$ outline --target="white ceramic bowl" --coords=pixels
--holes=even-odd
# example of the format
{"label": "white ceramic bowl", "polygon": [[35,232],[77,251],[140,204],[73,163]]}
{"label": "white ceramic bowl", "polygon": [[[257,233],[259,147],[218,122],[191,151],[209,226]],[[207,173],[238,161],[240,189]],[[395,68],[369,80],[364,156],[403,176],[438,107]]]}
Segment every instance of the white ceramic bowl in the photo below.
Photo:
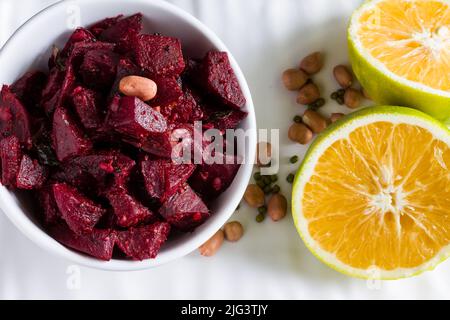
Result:
{"label": "white ceramic bowl", "polygon": [[213,214],[209,220],[193,232],[166,243],[156,259],[141,261],[112,260],[105,262],[84,255],[65,247],[46,234],[33,217],[33,209],[26,197],[10,192],[0,185],[0,208],[18,228],[30,239],[50,252],[71,260],[78,264],[101,269],[119,271],[141,270],[163,264],[186,255],[193,251],[213,235],[230,217],[241,200],[250,177],[256,150],[256,124],[252,100],[247,83],[236,61],[219,38],[198,20],[175,6],[160,0],[77,0],[73,1],[62,1],[47,8],[35,15],[16,31],[0,51],[0,84],[10,84],[26,71],[33,68],[45,69],[52,44],[62,46],[80,16],[79,25],[85,26],[104,18],[120,14],[129,15],[140,11],[144,16],[144,32],[157,32],[181,38],[186,54],[193,57],[202,57],[210,48],[228,52],[234,70],[247,100],[245,109],[250,115],[241,123],[241,128],[250,131],[245,148],[245,160],[232,184],[212,205]]}

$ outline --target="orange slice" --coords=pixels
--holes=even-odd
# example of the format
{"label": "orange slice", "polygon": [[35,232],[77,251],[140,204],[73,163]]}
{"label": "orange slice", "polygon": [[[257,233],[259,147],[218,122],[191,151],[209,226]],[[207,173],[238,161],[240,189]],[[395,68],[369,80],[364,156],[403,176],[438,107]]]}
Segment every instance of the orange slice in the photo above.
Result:
{"label": "orange slice", "polygon": [[410,276],[434,266],[450,253],[450,132],[438,122],[418,111],[399,107],[378,107],[364,110],[336,124],[314,143],[304,160],[295,180],[293,194],[293,213],[297,228],[308,247],[324,262],[345,273],[359,277],[372,277],[388,279]]}

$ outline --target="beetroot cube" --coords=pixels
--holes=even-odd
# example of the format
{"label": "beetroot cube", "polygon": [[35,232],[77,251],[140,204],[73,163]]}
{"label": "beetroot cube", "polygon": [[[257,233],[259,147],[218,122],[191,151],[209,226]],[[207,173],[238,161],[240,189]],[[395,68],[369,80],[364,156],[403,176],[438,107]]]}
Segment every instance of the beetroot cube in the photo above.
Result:
{"label": "beetroot cube", "polygon": [[64,60],[69,57],[76,43],[85,42],[92,42],[96,41],[95,37],[89,30],[80,27],[75,30],[71,35],[69,39],[64,47],[61,51],[58,57],[58,59]]}
{"label": "beetroot cube", "polygon": [[104,30],[99,36],[102,41],[111,42],[116,43],[119,51],[124,53],[128,51],[132,42],[134,42],[142,28],[142,13],[138,13],[131,16],[122,19],[118,21],[110,27]]}
{"label": "beetroot cube", "polygon": [[195,170],[195,165],[191,164],[175,164],[167,160],[148,160],[142,160],[140,166],[141,172],[143,176],[146,189],[150,197],[163,201],[175,192],[186,182]]}
{"label": "beetroot cube", "polygon": [[23,155],[22,158],[17,176],[16,181],[17,188],[22,189],[28,189],[28,190],[40,188],[44,183],[46,179],[47,175],[47,171],[45,167],[41,166],[37,160],[32,159],[27,155]]}
{"label": "beetroot cube", "polygon": [[207,199],[214,199],[227,189],[234,179],[241,165],[237,163],[236,156],[233,164],[208,164],[204,163],[199,166],[190,179],[190,184],[194,190]]}
{"label": "beetroot cube", "polygon": [[100,109],[101,99],[100,95],[96,92],[92,90],[79,86],[73,90],[71,96],[72,104],[79,119],[84,128],[88,130],[94,130],[99,129],[102,125],[101,111]]}
{"label": "beetroot cube", "polygon": [[64,245],[78,251],[82,252],[99,259],[109,261],[112,257],[114,247],[116,240],[116,233],[112,230],[107,230],[93,229],[90,234],[76,234],[64,224],[58,224],[49,226],[48,230],[51,236]]}
{"label": "beetroot cube", "polygon": [[167,128],[167,124],[165,119],[161,114],[139,99],[135,97],[122,97],[120,100],[118,105],[113,104],[109,111],[107,122],[109,126],[119,133],[139,140],[148,136],[152,133],[163,133]]}
{"label": "beetroot cube", "polygon": [[80,73],[84,83],[89,87],[100,90],[106,88],[109,90],[114,81],[116,74],[119,57],[116,53],[108,50],[91,50],[86,53],[80,68]]}
{"label": "beetroot cube", "polygon": [[17,98],[14,93],[11,92],[10,87],[3,85],[0,95],[0,137],[7,137],[14,134],[19,140],[22,145],[28,148],[31,146],[31,139],[30,118],[28,113],[24,106]]}
{"label": "beetroot cube", "polygon": [[137,225],[142,222],[152,221],[155,217],[154,213],[140,203],[139,201],[129,194],[127,192],[124,188],[120,187],[115,187],[108,191],[106,195],[112,207],[117,218],[117,224],[122,227],[126,228]]}
{"label": "beetroot cube", "polygon": [[134,161],[121,153],[114,151],[107,151],[75,158],[65,162],[62,169],[52,176],[53,180],[64,182],[74,185],[87,194],[97,196],[103,196],[106,190],[114,185],[119,186],[125,186],[128,181],[131,171],[135,165]]}
{"label": "beetroot cube", "polygon": [[52,185],[54,198],[62,217],[66,222],[70,229],[77,234],[90,233],[93,231],[94,227],[100,219],[107,211],[83,195],[76,189],[64,183],[60,183]]}
{"label": "beetroot cube", "polygon": [[129,257],[136,260],[152,259],[156,257],[161,247],[167,239],[170,232],[170,224],[163,222],[155,222],[157,223],[136,228],[132,228],[126,231],[117,232],[117,244],[121,251],[122,251]]}
{"label": "beetroot cube", "polygon": [[9,137],[5,138],[0,141],[0,154],[2,166],[2,184],[6,186],[12,187],[16,187],[16,178],[19,171],[22,154],[21,152],[19,139],[13,135]]}
{"label": "beetroot cube", "polygon": [[186,184],[186,185],[164,202],[159,212],[169,223],[178,229],[184,231],[191,231],[204,222],[210,215],[209,210],[200,197]]}
{"label": "beetroot cube", "polygon": [[54,198],[53,193],[52,187],[47,186],[42,188],[38,190],[38,199],[40,207],[43,211],[44,221],[47,225],[55,223],[59,220],[60,214],[56,203]]}
{"label": "beetroot cube", "polygon": [[225,133],[227,129],[236,129],[240,122],[247,117],[248,113],[240,110],[234,109],[221,109],[215,108],[215,110],[205,110],[205,116],[207,117],[206,122],[215,128]]}
{"label": "beetroot cube", "polygon": [[26,73],[14,83],[11,87],[11,92],[15,94],[18,99],[27,107],[29,111],[35,110],[38,103],[39,103],[42,93],[42,91],[46,83],[47,77],[44,72],[38,71],[31,71]]}
{"label": "beetroot cube", "polygon": [[55,67],[55,68],[51,69],[47,82],[42,92],[41,105],[44,110],[47,114],[51,114],[54,110],[58,101],[59,97],[60,89],[64,80],[65,74],[64,72]]}
{"label": "beetroot cube", "polygon": [[203,84],[207,90],[225,104],[234,108],[240,108],[245,105],[246,101],[236,76],[232,68],[226,52],[210,51],[203,60],[201,68],[202,80]]}
{"label": "beetroot cube", "polygon": [[52,134],[53,144],[58,160],[63,161],[72,157],[84,155],[92,149],[92,144],[90,140],[86,138],[84,134],[65,109],[59,107],[55,112],[53,118],[53,129]]}
{"label": "beetroot cube", "polygon": [[168,76],[179,76],[184,69],[185,64],[179,39],[157,35],[140,35],[134,43],[133,53],[136,63],[141,67],[153,75]]}
{"label": "beetroot cube", "polygon": [[107,29],[116,24],[123,16],[121,13],[119,16],[107,18],[97,22],[91,25],[88,29],[94,36],[99,37],[102,32]]}
{"label": "beetroot cube", "polygon": [[[174,107],[168,110],[167,115],[169,122],[173,124],[187,123],[191,123],[202,120],[203,116],[203,112],[201,108],[195,99],[190,90],[185,90],[183,96]],[[168,109],[163,109],[161,112],[165,115],[164,111]]]}
{"label": "beetroot cube", "polygon": [[75,82],[75,75],[73,66],[69,63],[63,72],[57,68],[53,68],[50,73],[47,83],[42,92],[41,105],[45,112],[49,115],[54,112],[56,108],[61,106],[65,99],[72,90]]}
{"label": "beetroot cube", "polygon": [[151,106],[159,106],[161,109],[170,108],[177,104],[180,98],[184,95],[180,85],[176,79],[171,77],[158,77],[153,79],[157,85],[157,94],[154,99],[150,101]]}

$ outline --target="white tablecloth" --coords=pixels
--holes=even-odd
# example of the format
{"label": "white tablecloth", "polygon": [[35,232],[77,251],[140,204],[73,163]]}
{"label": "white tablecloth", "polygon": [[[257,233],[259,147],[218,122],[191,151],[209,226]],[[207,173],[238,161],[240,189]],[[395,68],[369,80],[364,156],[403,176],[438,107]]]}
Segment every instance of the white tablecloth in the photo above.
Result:
{"label": "white tablecloth", "polygon": [[[267,221],[259,225],[254,221],[255,213],[244,206],[233,218],[241,221],[247,230],[244,238],[237,244],[226,243],[221,251],[214,258],[205,258],[196,253],[159,268],[140,272],[122,273],[108,272],[75,266],[70,262],[49,254],[26,238],[0,213],[0,298],[86,299],[183,299],[243,298],[252,299],[346,299],[439,298],[450,298],[450,262],[443,263],[436,270],[414,278],[393,282],[374,283],[348,278],[326,267],[311,255],[298,237],[290,217],[278,223]],[[323,50],[328,55],[325,71],[316,79],[328,94],[336,87],[331,76],[332,65],[347,61],[345,35],[347,20],[352,10],[359,4],[358,0],[173,0],[175,4],[190,12],[214,30],[229,47],[242,67],[250,86],[256,106],[258,125],[263,128],[280,128],[282,166],[280,175],[283,181],[288,172],[295,171],[295,165],[288,165],[288,158],[294,154],[304,155],[305,147],[293,145],[286,139],[286,132],[292,117],[303,110],[294,103],[294,97],[280,86],[280,74],[285,68],[297,65],[300,57],[314,50]],[[50,0],[0,0],[0,45],[29,17],[54,1]],[[323,110],[327,113],[344,109],[330,103]],[[289,195],[289,186],[282,181],[282,190]],[[73,281],[78,274],[80,281]]]}

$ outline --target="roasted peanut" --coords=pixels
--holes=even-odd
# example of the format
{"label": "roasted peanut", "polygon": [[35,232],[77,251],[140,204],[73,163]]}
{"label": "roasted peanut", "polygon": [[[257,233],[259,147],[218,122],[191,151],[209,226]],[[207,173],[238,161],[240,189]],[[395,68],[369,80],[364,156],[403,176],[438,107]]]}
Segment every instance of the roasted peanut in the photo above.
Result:
{"label": "roasted peanut", "polygon": [[237,221],[233,221],[226,224],[225,223],[224,229],[225,239],[228,241],[232,242],[236,242],[240,240],[243,235],[244,231],[244,229],[241,223]]}
{"label": "roasted peanut", "polygon": [[122,94],[129,96],[137,97],[143,101],[151,100],[156,96],[157,92],[157,84],[151,79],[139,76],[127,76],[122,78],[119,84],[119,89]]}
{"label": "roasted peanut", "polygon": [[353,109],[358,108],[361,104],[363,97],[362,93],[358,90],[352,88],[348,88],[345,92],[344,98],[344,102],[347,107]]}
{"label": "roasted peanut", "polygon": [[268,214],[271,218],[274,221],[278,221],[282,219],[286,216],[287,208],[287,201],[285,197],[281,194],[277,193],[279,194],[275,194],[269,199],[268,206]]}
{"label": "roasted peanut", "polygon": [[319,52],[314,52],[303,58],[301,62],[300,63],[300,68],[306,72],[307,74],[312,75],[317,73],[322,69],[323,65],[323,57],[321,53]]}
{"label": "roasted peanut", "polygon": [[199,251],[202,256],[210,257],[214,255],[215,255],[222,245],[224,241],[224,230],[220,229],[208,240],[202,245],[199,247]]}
{"label": "roasted peanut", "polygon": [[330,121],[333,123],[340,119],[341,118],[345,116],[343,113],[333,113],[332,115],[331,113]]}
{"label": "roasted peanut", "polygon": [[313,133],[312,132],[305,124],[301,123],[295,123],[289,128],[288,135],[289,139],[295,142],[299,143],[303,145],[307,144],[311,141],[313,137]]}
{"label": "roasted peanut", "polygon": [[302,117],[303,123],[307,125],[314,133],[319,133],[323,131],[327,126],[327,122],[325,118],[318,113],[312,110],[306,110]]}
{"label": "roasted peanut", "polygon": [[257,208],[258,208],[264,205],[264,203],[265,199],[263,190],[257,185],[255,184],[252,184],[248,185],[246,190],[244,194],[244,199],[250,207]]}
{"label": "roasted peanut", "polygon": [[307,105],[313,103],[319,99],[320,97],[320,92],[318,86],[313,83],[308,83],[300,89],[297,98],[297,102],[298,104]]}
{"label": "roasted peanut", "polygon": [[339,85],[343,88],[347,88],[351,86],[353,82],[353,76],[346,66],[342,65],[339,65],[334,68],[333,73],[335,78]]}
{"label": "roasted peanut", "polygon": [[289,90],[293,91],[298,90],[304,85],[305,85],[308,79],[308,75],[303,71],[298,69],[289,69],[285,71],[284,70],[282,77],[283,82],[286,88]]}
{"label": "roasted peanut", "polygon": [[271,162],[272,150],[271,144],[267,142],[259,142],[257,146],[256,163],[258,167],[262,167],[269,166]]}

